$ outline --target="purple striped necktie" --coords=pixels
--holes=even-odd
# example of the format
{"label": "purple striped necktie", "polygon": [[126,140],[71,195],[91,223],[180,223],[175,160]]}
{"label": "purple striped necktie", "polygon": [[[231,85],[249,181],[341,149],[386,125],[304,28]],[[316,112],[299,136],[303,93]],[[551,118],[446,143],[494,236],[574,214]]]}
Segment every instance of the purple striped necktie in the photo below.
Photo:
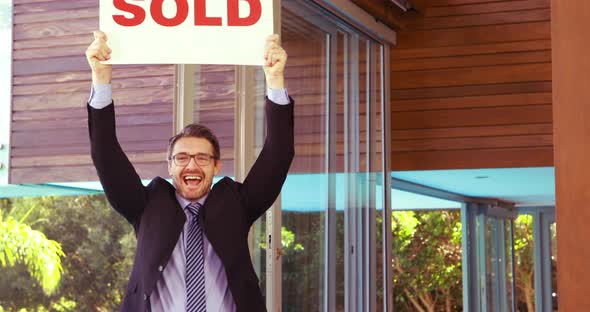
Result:
{"label": "purple striped necktie", "polygon": [[187,296],[186,307],[186,312],[206,312],[206,306],[205,284],[204,267],[203,232],[198,220],[201,204],[197,203],[191,203],[186,207],[193,217],[191,223],[190,221],[186,245],[186,277],[185,275]]}

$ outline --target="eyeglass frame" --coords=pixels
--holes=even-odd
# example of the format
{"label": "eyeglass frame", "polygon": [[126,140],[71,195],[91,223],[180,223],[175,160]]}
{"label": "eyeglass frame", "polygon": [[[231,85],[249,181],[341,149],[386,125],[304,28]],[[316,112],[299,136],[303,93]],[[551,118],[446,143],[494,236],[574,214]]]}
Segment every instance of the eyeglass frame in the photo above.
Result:
{"label": "eyeglass frame", "polygon": [[[176,166],[183,167],[189,165],[192,159],[193,160],[194,159],[196,164],[200,166],[208,166],[211,162],[213,160],[219,160],[219,157],[205,153],[190,154],[181,152],[174,155],[169,158],[168,160],[173,162]],[[179,164],[178,165],[176,157],[179,155],[184,155],[189,157],[188,163],[187,161],[186,164]],[[198,156],[202,157],[207,156],[207,162],[206,164],[201,162],[200,164]],[[205,158],[201,158],[202,161]]]}

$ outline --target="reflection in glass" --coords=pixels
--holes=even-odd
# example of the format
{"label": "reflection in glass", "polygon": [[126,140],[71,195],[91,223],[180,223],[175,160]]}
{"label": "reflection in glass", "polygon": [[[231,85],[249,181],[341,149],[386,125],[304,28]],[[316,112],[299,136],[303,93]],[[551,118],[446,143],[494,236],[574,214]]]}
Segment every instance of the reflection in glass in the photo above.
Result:
{"label": "reflection in glass", "polygon": [[490,217],[486,217],[485,245],[486,269],[486,293],[487,307],[488,311],[513,311],[512,298],[512,280],[513,276],[512,269],[512,264],[511,231],[510,220],[501,219]]}
{"label": "reflection in glass", "polygon": [[194,122],[202,124],[210,128],[217,137],[220,145],[221,158],[223,165],[219,175],[222,176],[234,176],[234,124],[235,118],[234,114],[235,98],[235,66],[225,65],[196,65],[194,80]]}
{"label": "reflection in glass", "polygon": [[552,298],[552,311],[558,311],[558,303],[557,272],[557,250],[556,227],[556,223],[554,222],[549,225],[550,233],[550,245],[551,243],[550,249],[551,255],[550,253],[551,261],[551,284],[552,290],[551,294]]}
{"label": "reflection in glass", "polygon": [[375,217],[376,239],[375,245],[376,249],[376,311],[384,311],[384,303],[386,291],[384,281],[387,278],[384,266],[390,265],[389,261],[384,259],[385,253],[385,249],[383,231],[383,223],[385,200],[385,195],[383,192],[385,175],[382,173],[385,169],[385,160],[383,152],[383,140],[387,135],[383,131],[384,122],[382,113],[383,107],[383,83],[383,49],[382,45],[374,42],[369,41],[370,62],[367,62],[369,66],[369,95],[370,103],[375,103],[369,107],[374,110],[374,114],[369,115],[369,129],[372,140],[369,148],[370,154],[370,180],[375,181],[373,190],[370,195],[374,198],[374,204],[372,208],[376,209]]}
{"label": "reflection in glass", "polygon": [[[291,242],[287,247],[283,241],[284,248],[282,259],[282,311],[318,311],[323,308],[325,301],[324,287],[325,253],[325,217],[328,201],[328,190],[325,181],[327,145],[326,138],[327,127],[326,122],[327,101],[326,96],[326,58],[327,44],[326,33],[311,21],[313,18],[303,10],[296,11],[283,7],[282,14],[282,43],[289,55],[289,59],[286,70],[286,80],[289,93],[297,101],[295,112],[295,136],[296,154],[286,183],[282,192],[282,210],[283,240],[288,238]],[[288,187],[302,180],[305,187]],[[317,178],[309,178],[305,173],[317,173]],[[308,206],[309,210],[301,210],[302,201]],[[289,200],[295,196],[296,200]]]}
{"label": "reflection in glass", "polygon": [[490,311],[500,311],[500,303],[499,278],[501,278],[501,273],[499,267],[499,262],[503,261],[500,255],[500,249],[498,241],[499,230],[498,229],[498,220],[494,218],[486,218],[485,227],[485,260],[486,266],[485,270],[486,274],[486,291],[487,309]]}
{"label": "reflection in glass", "polygon": [[512,220],[506,219],[504,222],[504,235],[505,253],[504,257],[505,280],[505,296],[506,298],[504,311],[512,311],[516,307],[513,305],[514,295],[514,291],[513,287],[514,283],[513,258],[513,253]]}

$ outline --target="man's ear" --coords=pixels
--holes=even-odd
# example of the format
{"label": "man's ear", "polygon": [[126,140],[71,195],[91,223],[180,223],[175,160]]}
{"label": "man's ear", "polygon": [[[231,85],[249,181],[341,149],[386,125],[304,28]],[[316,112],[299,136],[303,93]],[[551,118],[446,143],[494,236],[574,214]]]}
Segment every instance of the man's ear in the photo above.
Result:
{"label": "man's ear", "polygon": [[219,160],[215,160],[214,175],[217,176],[220,171],[222,167],[222,162],[220,158]]}
{"label": "man's ear", "polygon": [[168,172],[171,178],[173,176],[172,167],[173,161],[171,160],[166,161],[168,162]]}

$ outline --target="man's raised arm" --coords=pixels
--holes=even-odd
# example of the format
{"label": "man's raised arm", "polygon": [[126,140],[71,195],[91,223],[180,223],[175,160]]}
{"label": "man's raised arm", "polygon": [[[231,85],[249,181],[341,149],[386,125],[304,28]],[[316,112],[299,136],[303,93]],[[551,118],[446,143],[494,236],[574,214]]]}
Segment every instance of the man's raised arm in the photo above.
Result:
{"label": "man's raised arm", "polygon": [[116,136],[114,105],[112,105],[112,92],[111,88],[112,72],[112,65],[100,63],[109,59],[111,51],[107,44],[107,35],[100,31],[94,31],[94,40],[86,51],[86,57],[92,72],[92,88],[91,97],[88,104],[88,124],[91,147],[91,156],[98,175],[108,200],[115,210],[122,214],[129,222],[136,226],[145,204],[146,197],[145,190],[137,173],[121,148]]}
{"label": "man's raised arm", "polygon": [[[268,36],[264,56],[265,62],[263,66],[269,94],[265,107],[266,113],[266,136],[263,148],[261,152],[244,181],[241,191],[242,200],[245,204],[246,212],[249,217],[248,222],[253,223],[275,201],[284,183],[291,163],[294,156],[294,135],[293,112],[293,101],[287,96],[284,83],[284,72],[287,58],[287,54],[280,44],[278,35]],[[273,90],[284,95],[284,103],[277,98],[273,98]]]}

